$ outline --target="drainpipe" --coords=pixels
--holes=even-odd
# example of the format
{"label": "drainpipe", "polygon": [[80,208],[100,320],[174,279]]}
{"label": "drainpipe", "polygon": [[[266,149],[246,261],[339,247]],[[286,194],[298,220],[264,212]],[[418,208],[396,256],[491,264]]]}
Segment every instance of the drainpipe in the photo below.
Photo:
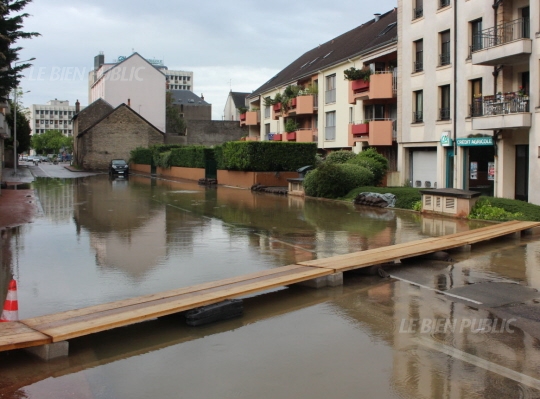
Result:
{"label": "drainpipe", "polygon": [[458,179],[457,172],[458,170],[457,165],[458,161],[457,154],[457,91],[457,67],[458,63],[457,52],[457,5],[458,1],[454,1],[453,5],[454,11],[453,31],[454,35],[453,45],[454,47],[453,57],[454,67],[453,101],[453,148],[454,152],[453,179],[453,188],[457,188],[458,184],[457,185]]}
{"label": "drainpipe", "polygon": [[[498,31],[498,25],[497,21],[498,11],[499,6],[503,3],[503,0],[494,0],[492,7],[494,10],[494,34],[496,38]],[[495,68],[493,73],[494,79],[494,93],[496,96],[497,92],[497,81],[500,70],[504,67],[501,65],[493,67]]]}

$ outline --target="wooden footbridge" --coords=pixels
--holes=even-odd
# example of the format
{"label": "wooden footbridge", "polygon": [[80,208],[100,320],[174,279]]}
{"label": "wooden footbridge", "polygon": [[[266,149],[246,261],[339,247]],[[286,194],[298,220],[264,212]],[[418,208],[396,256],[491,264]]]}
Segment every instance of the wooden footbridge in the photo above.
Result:
{"label": "wooden footbridge", "polygon": [[75,310],[27,319],[15,322],[0,323],[0,351],[31,347],[54,343],[151,319],[180,312],[230,299],[331,275],[350,270],[357,269],[464,246],[469,245],[538,227],[540,223],[532,222],[512,221],[469,231],[443,236],[430,238],[358,252],[294,264],[232,278],[104,304]]}

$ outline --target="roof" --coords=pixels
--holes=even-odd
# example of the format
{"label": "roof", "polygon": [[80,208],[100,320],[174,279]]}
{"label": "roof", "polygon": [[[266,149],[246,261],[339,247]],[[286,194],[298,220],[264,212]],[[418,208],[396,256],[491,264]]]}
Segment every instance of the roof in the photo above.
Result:
{"label": "roof", "polygon": [[205,101],[200,97],[195,94],[191,91],[187,90],[168,90],[172,95],[173,101],[173,105],[178,105],[182,104],[186,105],[211,105]]}
{"label": "roof", "polygon": [[114,65],[114,66],[103,72],[103,74],[94,82],[92,86],[96,85],[101,79],[117,66],[120,65],[128,60],[133,57],[136,56],[140,57],[141,59],[165,77],[166,75],[158,68],[154,65],[149,62],[137,52],[132,53],[132,54],[121,61],[115,64],[103,63],[100,67],[104,65]]}
{"label": "roof", "polygon": [[233,92],[231,91],[229,95],[232,98],[235,108],[244,107],[246,106],[246,101],[245,103],[246,98],[252,93],[246,92]]}
{"label": "roof", "polygon": [[113,109],[95,122],[87,128],[85,129],[76,136],[79,137],[83,135],[103,121],[105,119],[122,108],[126,108],[139,118],[144,122],[149,125],[157,131],[163,135],[166,134],[160,130],[147,120],[138,113],[124,103],[120,104],[120,105]]}
{"label": "roof", "polygon": [[310,76],[325,68],[393,42],[397,42],[397,8],[380,15],[378,22],[373,19],[327,42],[316,47],[302,55],[256,90],[249,96],[252,97],[302,78]]}
{"label": "roof", "polygon": [[113,107],[113,106],[102,98],[101,97],[96,100],[87,106],[83,108],[77,113],[72,117],[72,121],[76,119],[80,114],[84,115],[86,113],[91,112],[93,108],[95,108],[98,104],[102,103],[109,107],[112,111]]}

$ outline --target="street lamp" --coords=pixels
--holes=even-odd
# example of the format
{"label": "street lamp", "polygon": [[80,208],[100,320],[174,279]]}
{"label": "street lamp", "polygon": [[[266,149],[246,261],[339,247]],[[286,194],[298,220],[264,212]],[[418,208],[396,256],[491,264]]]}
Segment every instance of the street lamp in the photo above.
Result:
{"label": "street lamp", "polygon": [[[17,148],[17,113],[17,87],[15,88],[14,101],[14,135],[13,139],[14,159],[14,169],[13,176],[17,176],[17,163],[18,159]],[[18,64],[35,60],[36,58],[34,57],[32,58],[27,60],[14,62],[15,67]],[[24,93],[28,93],[30,91],[28,91]]]}

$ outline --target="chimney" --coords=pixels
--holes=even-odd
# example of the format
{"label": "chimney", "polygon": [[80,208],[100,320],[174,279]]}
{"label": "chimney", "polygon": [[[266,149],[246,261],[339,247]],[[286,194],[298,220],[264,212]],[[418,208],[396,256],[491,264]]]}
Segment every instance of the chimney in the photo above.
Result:
{"label": "chimney", "polygon": [[374,17],[374,22],[375,22],[379,21],[381,14],[379,13],[375,13],[374,15],[375,19]]}
{"label": "chimney", "polygon": [[205,101],[204,100],[204,96],[202,92],[201,94],[201,100]]}
{"label": "chimney", "polygon": [[75,105],[75,112],[77,115],[80,111],[80,104],[77,98]]}
{"label": "chimney", "polygon": [[128,98],[128,102],[127,103],[128,107],[131,107],[130,98]]}

